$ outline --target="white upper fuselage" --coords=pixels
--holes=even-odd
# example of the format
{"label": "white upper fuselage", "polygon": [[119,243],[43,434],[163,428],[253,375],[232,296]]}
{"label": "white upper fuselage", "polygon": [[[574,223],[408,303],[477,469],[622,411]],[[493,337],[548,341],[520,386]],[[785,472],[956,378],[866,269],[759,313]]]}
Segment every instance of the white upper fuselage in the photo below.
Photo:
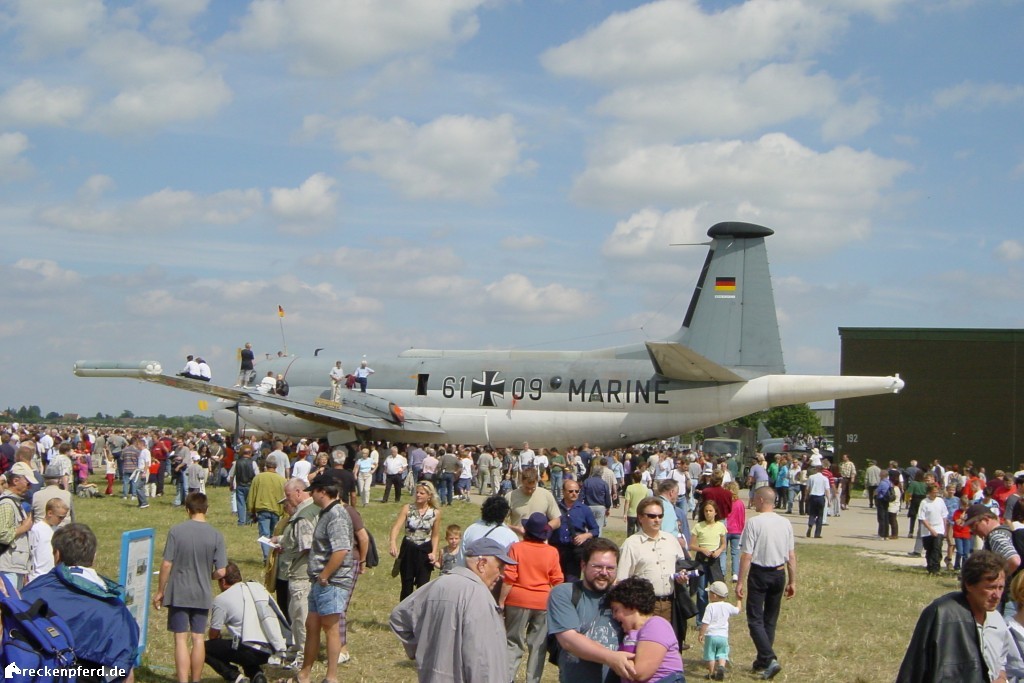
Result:
{"label": "white upper fuselage", "polygon": [[[778,405],[866,395],[898,390],[896,378],[768,375],[726,384],[676,381],[654,374],[650,360],[601,357],[601,352],[451,352],[409,351],[393,361],[375,363],[376,374],[370,378],[369,392],[441,425],[447,442],[515,446],[527,441],[554,447],[586,442],[613,447],[673,436]],[[291,387],[289,398],[308,402],[329,397],[329,372],[334,362],[326,358],[280,358],[258,364],[258,373],[284,373]],[[268,408],[240,406],[239,415],[246,422],[269,431],[300,436],[328,436],[337,441],[356,440],[356,432],[339,433],[338,428],[283,414]],[[398,441],[426,440],[397,430],[377,437]],[[233,425],[234,414],[220,417]],[[342,389],[342,403],[348,391],[359,391]]]}

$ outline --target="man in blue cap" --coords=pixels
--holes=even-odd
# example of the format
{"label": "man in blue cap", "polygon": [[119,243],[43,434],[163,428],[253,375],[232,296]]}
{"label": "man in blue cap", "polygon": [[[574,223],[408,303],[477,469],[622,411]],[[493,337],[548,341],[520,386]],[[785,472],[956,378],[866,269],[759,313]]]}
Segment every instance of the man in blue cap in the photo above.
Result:
{"label": "man in blue cap", "polygon": [[517,564],[507,554],[504,546],[492,538],[483,537],[465,545],[465,566],[459,567],[420,588],[400,603],[391,613],[390,626],[404,646],[409,657],[416,661],[420,681],[444,680],[487,683],[508,678],[507,648],[495,646],[505,640],[505,626],[491,592],[508,564]]}

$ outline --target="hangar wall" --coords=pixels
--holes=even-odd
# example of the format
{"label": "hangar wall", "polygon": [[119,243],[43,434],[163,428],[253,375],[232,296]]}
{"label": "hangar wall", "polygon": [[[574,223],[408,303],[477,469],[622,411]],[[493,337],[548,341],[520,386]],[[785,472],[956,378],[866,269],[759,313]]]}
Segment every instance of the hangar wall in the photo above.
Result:
{"label": "hangar wall", "polygon": [[885,375],[899,372],[907,386],[898,396],[886,395],[836,401],[836,445],[840,452],[848,453],[862,472],[868,458],[876,459],[882,467],[892,458],[904,465],[911,459],[930,462],[937,457],[946,466],[970,459],[990,473],[997,469],[1015,469],[1024,459],[1024,330],[966,329],[840,328],[841,348],[841,375]]}

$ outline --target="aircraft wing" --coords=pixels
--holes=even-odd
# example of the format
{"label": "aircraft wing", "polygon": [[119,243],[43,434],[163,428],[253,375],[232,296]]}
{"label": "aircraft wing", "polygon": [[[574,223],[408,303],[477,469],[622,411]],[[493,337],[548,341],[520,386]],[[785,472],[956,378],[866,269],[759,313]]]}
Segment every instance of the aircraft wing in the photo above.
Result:
{"label": "aircraft wing", "polygon": [[332,426],[349,425],[357,429],[400,430],[441,434],[445,433],[436,422],[401,409],[404,419],[400,422],[395,420],[385,399],[362,394],[353,400],[340,403],[328,401],[307,402],[294,400],[281,396],[261,393],[253,389],[229,388],[194,379],[162,374],[161,364],[152,360],[138,363],[125,363],[98,361],[77,361],[73,371],[79,377],[110,377],[133,378],[232,401],[240,405],[264,407],[312,421]]}
{"label": "aircraft wing", "polygon": [[647,341],[646,346],[657,373],[669,378],[684,381],[707,382],[741,382],[746,380],[731,370],[708,359],[685,346],[676,342],[656,341]]}

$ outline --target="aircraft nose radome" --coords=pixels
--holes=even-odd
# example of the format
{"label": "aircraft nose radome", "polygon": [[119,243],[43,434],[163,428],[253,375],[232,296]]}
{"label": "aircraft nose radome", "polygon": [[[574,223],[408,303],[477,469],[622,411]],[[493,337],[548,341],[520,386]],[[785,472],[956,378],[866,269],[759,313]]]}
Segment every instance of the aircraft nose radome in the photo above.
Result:
{"label": "aircraft nose radome", "polygon": [[905,381],[901,379],[898,373],[896,373],[891,384],[891,389],[894,394],[900,393],[905,386]]}

